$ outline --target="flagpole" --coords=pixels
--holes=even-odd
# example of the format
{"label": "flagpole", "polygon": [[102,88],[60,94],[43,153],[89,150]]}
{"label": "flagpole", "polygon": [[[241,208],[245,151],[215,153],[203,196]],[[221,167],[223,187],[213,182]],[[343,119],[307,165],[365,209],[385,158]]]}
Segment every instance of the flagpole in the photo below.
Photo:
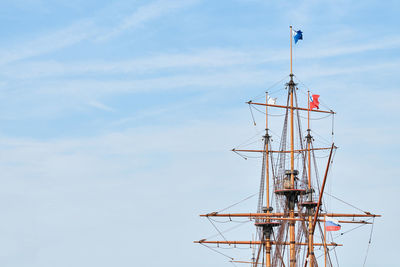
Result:
{"label": "flagpole", "polygon": [[290,26],[290,72],[291,76],[293,74],[292,69],[292,26]]}

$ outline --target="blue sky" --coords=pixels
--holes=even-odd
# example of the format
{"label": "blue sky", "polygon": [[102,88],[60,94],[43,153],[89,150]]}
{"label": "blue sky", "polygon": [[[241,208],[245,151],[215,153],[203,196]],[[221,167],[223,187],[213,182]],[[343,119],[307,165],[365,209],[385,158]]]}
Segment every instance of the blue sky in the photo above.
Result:
{"label": "blue sky", "polygon": [[[304,31],[304,39],[294,49],[294,74],[338,113],[335,119],[336,142],[339,147],[329,187],[329,191],[364,209],[383,214],[376,224],[367,266],[395,266],[398,211],[396,196],[400,189],[397,167],[399,163],[398,70],[400,66],[400,44],[398,14],[400,4],[396,1],[300,1],[233,0],[83,1],[16,0],[0,2],[0,22],[2,26],[0,41],[0,236],[0,266],[160,266],[232,266],[225,258],[191,242],[214,233],[212,226],[197,214],[219,209],[257,192],[260,164],[257,160],[245,161],[228,150],[255,134],[246,101],[263,94],[267,88],[289,74],[289,24]],[[366,227],[345,240],[345,247],[338,249],[341,266],[360,266],[364,259],[369,232]],[[242,209],[256,209],[254,200]],[[329,125],[323,125],[322,132],[329,132]],[[236,233],[245,237],[246,231]]]}

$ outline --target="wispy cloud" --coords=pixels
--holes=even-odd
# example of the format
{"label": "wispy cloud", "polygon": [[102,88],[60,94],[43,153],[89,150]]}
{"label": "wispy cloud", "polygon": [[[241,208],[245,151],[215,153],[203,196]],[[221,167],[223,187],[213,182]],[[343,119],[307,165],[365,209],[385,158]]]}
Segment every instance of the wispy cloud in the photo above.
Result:
{"label": "wispy cloud", "polygon": [[74,45],[86,40],[107,40],[116,37],[126,31],[142,25],[147,22],[154,20],[168,13],[193,4],[200,0],[190,0],[186,1],[180,0],[159,0],[141,6],[131,14],[123,16],[121,20],[116,22],[111,28],[109,27],[100,26],[102,18],[91,17],[77,21],[66,27],[54,32],[47,33],[32,40],[25,41],[23,44],[14,45],[13,48],[3,48],[0,54],[0,65],[4,65],[8,63],[53,52],[66,47]]}
{"label": "wispy cloud", "polygon": [[[285,69],[248,68],[246,70],[239,68],[230,70],[224,69],[215,70],[211,73],[207,72],[182,74],[164,75],[160,77],[154,77],[143,79],[131,79],[127,80],[111,79],[101,81],[90,79],[64,79],[48,82],[42,82],[40,87],[31,86],[31,93],[57,96],[61,95],[75,99],[90,99],[94,97],[100,98],[111,95],[135,94],[144,93],[177,92],[208,92],[217,88],[220,93],[225,92],[227,88],[231,89],[246,86],[251,86],[262,87],[282,77],[286,74]],[[322,66],[317,64],[308,66],[308,69],[302,69],[297,72],[302,79],[314,78],[315,79],[328,76],[333,76],[363,73],[372,73],[378,70],[386,70],[391,71],[400,65],[400,61],[371,65],[359,66],[355,65],[344,67]],[[106,106],[102,106],[98,103],[91,102],[90,105],[94,107],[109,110]]]}
{"label": "wispy cloud", "polygon": [[199,51],[195,51],[188,53],[173,53],[157,55],[144,58],[140,58],[128,60],[116,61],[69,62],[69,63],[54,61],[37,61],[25,62],[7,66],[2,68],[2,74],[12,77],[21,78],[46,77],[51,76],[94,74],[119,74],[152,72],[165,69],[178,68],[203,68],[226,67],[251,63],[259,63],[256,54],[242,51],[236,51],[228,49],[217,49],[207,49]]}
{"label": "wispy cloud", "polygon": [[69,26],[65,28],[52,33],[47,34],[38,38],[34,40],[28,41],[11,49],[6,49],[5,52],[0,53],[0,65],[4,65],[8,63],[31,57],[37,56],[43,54],[52,52],[78,43],[93,36],[96,32],[92,21],[88,20],[83,20]]}
{"label": "wispy cloud", "polygon": [[265,70],[233,70],[229,71],[224,70],[214,73],[184,74],[170,75],[159,77],[155,77],[143,79],[135,79],[125,80],[113,79],[102,81],[87,79],[72,79],[55,81],[43,84],[37,92],[41,94],[78,96],[77,97],[103,96],[110,94],[133,93],[141,93],[174,91],[185,90],[189,87],[193,87],[190,91],[207,90],[217,87],[221,90],[227,87],[235,87],[246,85],[248,86],[258,84],[262,81],[265,82],[268,77],[272,78],[273,75],[278,73],[270,71],[267,76]]}
{"label": "wispy cloud", "polygon": [[88,105],[104,111],[109,111],[113,112],[116,111],[112,108],[98,101],[94,100],[88,102]]}
{"label": "wispy cloud", "polygon": [[313,49],[313,51],[306,51],[305,55],[300,54],[298,58],[322,58],[340,56],[359,53],[371,51],[398,48],[400,47],[400,38],[397,36],[385,36],[387,37],[382,37],[378,40],[374,40],[369,42],[362,42],[358,40],[358,44],[340,44],[330,45],[330,47],[325,47],[318,49]]}
{"label": "wispy cloud", "polygon": [[324,66],[323,68],[319,65],[312,65],[307,69],[303,69],[299,71],[304,78],[312,78],[328,76],[333,76],[345,74],[367,73],[376,71],[391,70],[397,69],[400,65],[400,60],[396,61],[392,61],[383,63],[367,65],[362,65],[356,64],[352,66],[340,67]]}
{"label": "wispy cloud", "polygon": [[[207,49],[193,51],[186,53],[171,53],[120,61],[107,61],[76,62],[38,61],[24,62],[10,65],[0,68],[2,74],[11,78],[24,78],[47,77],[56,76],[61,77],[65,75],[105,74],[109,75],[118,74],[137,74],[160,71],[160,70],[184,68],[186,70],[192,68],[224,68],[236,66],[254,66],[270,62],[288,61],[286,50],[274,50],[256,49],[250,48],[246,50],[242,50],[215,48],[209,48]],[[340,44],[330,47],[322,47],[318,49],[300,48],[296,51],[296,59],[316,59],[336,57],[372,51],[392,49],[400,47],[400,38],[391,36],[379,40],[363,43],[347,45],[348,44]]]}
{"label": "wispy cloud", "polygon": [[199,0],[159,0],[149,4],[141,6],[134,12],[128,16],[123,19],[117,26],[111,29],[107,32],[98,37],[97,39],[103,41],[117,36],[124,32],[141,26],[145,23],[149,21],[174,11],[194,4],[195,3],[199,2]]}

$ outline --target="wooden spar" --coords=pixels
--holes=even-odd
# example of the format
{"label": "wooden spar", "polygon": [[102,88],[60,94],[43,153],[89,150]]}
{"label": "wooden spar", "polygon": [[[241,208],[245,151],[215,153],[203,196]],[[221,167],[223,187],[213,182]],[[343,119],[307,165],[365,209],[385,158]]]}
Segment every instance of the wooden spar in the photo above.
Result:
{"label": "wooden spar", "polygon": [[326,238],[326,216],[324,216],[324,221],[323,219],[324,225],[324,257],[325,267],[327,267],[327,245],[326,241],[327,243]]}
{"label": "wooden spar", "polygon": [[[236,149],[232,149],[232,151],[237,152],[259,152],[263,153],[266,151],[264,150],[254,150]],[[284,151],[272,150],[267,151],[270,153],[290,153],[293,151]],[[328,148],[313,148],[309,150],[315,151],[322,150],[326,150],[331,149],[330,147]],[[297,149],[299,150],[294,150],[294,153],[299,153],[308,151],[308,149]],[[335,148],[337,148],[336,146]]]}
{"label": "wooden spar", "polygon": [[[307,108],[293,107],[280,105],[270,104],[258,103],[250,101],[247,102],[247,104],[259,105],[264,106],[266,105],[270,107],[275,107],[279,108],[292,109],[297,110],[308,111],[308,109]],[[317,110],[312,109],[314,110],[310,110],[310,112],[317,112],[324,113],[337,114],[333,111]]]}
{"label": "wooden spar", "polygon": [[307,100],[308,104],[307,112],[308,116],[307,114],[308,128],[306,129],[310,129],[310,115],[309,117],[310,113],[310,100],[309,102],[310,98],[310,91],[308,91],[308,102]]}
{"label": "wooden spar", "polygon": [[266,255],[266,265],[267,267],[271,267],[271,245],[270,238],[268,238],[266,244],[265,243]]}
{"label": "wooden spar", "polygon": [[[294,218],[276,217],[270,217],[266,218],[262,218],[265,219],[268,221],[274,221],[272,220],[281,221],[306,221],[309,219],[305,218]],[[342,223],[346,223],[363,224],[372,224],[371,222],[363,221],[365,220],[359,221],[353,221],[355,220],[350,221],[338,220],[338,222]],[[319,222],[323,222],[323,220],[319,219],[318,220]],[[260,219],[259,217],[258,219]]]}
{"label": "wooden spar", "polygon": [[267,266],[264,264],[256,262],[244,261],[237,261],[233,260],[229,262],[236,263],[244,263],[249,264],[249,263],[253,265],[251,266],[256,266],[260,265],[263,266]]}
{"label": "wooden spar", "polygon": [[335,217],[381,217],[381,215],[373,214],[347,214],[331,213],[320,214],[321,218],[322,216]]}
{"label": "wooden spar", "polygon": [[[270,202],[269,187],[269,143],[268,124],[268,106],[265,106],[266,112],[266,134],[265,138],[266,138],[265,146],[265,151],[266,155],[265,160],[266,158],[265,166],[266,178],[266,199],[267,213],[269,213]],[[266,104],[268,104],[268,91],[266,94]]]}
{"label": "wooden spar", "polygon": [[334,144],[332,144],[331,150],[329,156],[327,165],[325,173],[324,178],[319,196],[318,204],[317,205],[315,214],[312,227],[311,232],[314,233],[316,224],[317,222],[317,218],[319,213],[320,207],[322,200],[323,195],[326,182],[329,169],[331,160],[332,153],[334,148]]}
{"label": "wooden spar", "polygon": [[290,74],[293,74],[292,69],[292,26],[290,26]]}
{"label": "wooden spar", "polygon": [[258,251],[256,260],[256,264],[254,265],[257,265],[259,260],[262,248],[262,245],[260,244]]}
{"label": "wooden spar", "polygon": [[[266,112],[266,124],[265,145],[265,166],[266,194],[266,199],[267,213],[270,213],[270,203],[269,182],[269,143],[268,122],[268,107],[267,105],[265,106]],[[265,237],[266,239],[265,251],[266,255],[266,265],[267,267],[271,267],[271,254],[270,256],[271,249],[270,238],[270,234],[269,234]],[[268,91],[266,94],[266,104],[268,104]]]}
{"label": "wooden spar", "polygon": [[[311,148],[311,140],[308,140],[307,145],[308,143],[308,150],[307,148],[308,154],[308,188],[311,189],[311,154],[310,156]],[[307,115],[308,124],[308,132],[310,135],[310,109],[309,94],[309,90],[308,93],[308,112],[307,110],[308,116]],[[311,137],[312,136],[308,137],[311,138]]]}
{"label": "wooden spar", "polygon": [[[199,215],[201,217],[236,217],[255,218],[259,218],[276,217],[285,216],[285,214],[283,213],[268,213],[270,214],[262,213],[238,213],[224,214],[220,214],[216,212],[211,213]],[[381,217],[381,215],[373,214],[352,214],[332,213],[322,213],[317,215],[320,217],[326,216],[331,217]],[[299,212],[295,212],[295,216],[299,216]]]}
{"label": "wooden spar", "polygon": [[[193,243],[208,244],[215,244],[220,245],[224,244],[231,245],[257,245],[264,244],[267,242],[265,241],[214,241],[200,240],[198,241],[193,241]],[[290,242],[281,242],[271,241],[270,243],[273,245],[290,245]],[[325,244],[328,246],[342,246],[342,244],[338,244],[333,242]],[[308,244],[309,243],[302,242],[297,242],[295,243],[296,245],[307,246]],[[316,243],[313,245],[318,246],[324,246],[324,243]]]}
{"label": "wooden spar", "polygon": [[[307,167],[308,173],[308,187],[310,191],[311,189],[311,137],[310,132],[311,134],[310,125],[310,103],[309,90],[308,92],[308,99],[307,104],[308,102],[307,119],[308,131],[307,148],[308,152],[307,150],[308,169]],[[306,267],[308,263],[309,263],[311,267],[315,266],[314,265],[313,260],[314,262],[314,248],[313,244],[314,240],[314,236],[311,230],[312,230],[312,215],[311,213],[308,217],[308,253],[309,260],[304,262]],[[310,192],[310,193],[312,197],[312,192]],[[312,201],[312,199],[309,200]]]}
{"label": "wooden spar", "polygon": [[[291,152],[290,155],[290,168],[291,172],[290,181],[290,185],[292,189],[295,189],[294,163],[294,115],[293,102],[295,86],[294,87],[293,76],[291,72],[291,79],[289,83],[290,103],[290,147]],[[289,223],[290,245],[290,267],[295,267],[296,265],[295,231],[295,225],[294,221]],[[289,217],[294,219],[294,201],[293,196],[287,198],[287,202],[289,207]]]}

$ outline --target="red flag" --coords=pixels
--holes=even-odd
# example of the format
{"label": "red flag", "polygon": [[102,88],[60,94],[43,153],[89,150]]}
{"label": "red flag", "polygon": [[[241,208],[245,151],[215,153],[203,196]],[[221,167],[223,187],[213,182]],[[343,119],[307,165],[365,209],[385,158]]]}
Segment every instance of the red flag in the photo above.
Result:
{"label": "red flag", "polygon": [[312,95],[310,98],[310,110],[315,109],[313,108],[319,109],[319,102],[318,98],[319,100],[320,95]]}

